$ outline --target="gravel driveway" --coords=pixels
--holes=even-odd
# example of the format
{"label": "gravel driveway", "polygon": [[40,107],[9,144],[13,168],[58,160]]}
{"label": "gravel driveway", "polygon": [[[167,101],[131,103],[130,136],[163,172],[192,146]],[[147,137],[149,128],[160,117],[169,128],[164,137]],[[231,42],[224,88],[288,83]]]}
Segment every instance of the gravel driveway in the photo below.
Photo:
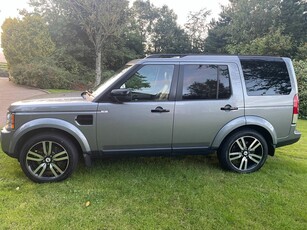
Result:
{"label": "gravel driveway", "polygon": [[11,103],[32,97],[40,95],[44,95],[47,93],[43,91],[36,89],[25,87],[20,86],[13,83],[6,78],[0,77],[0,129],[5,125],[6,117],[6,113],[8,108]]}

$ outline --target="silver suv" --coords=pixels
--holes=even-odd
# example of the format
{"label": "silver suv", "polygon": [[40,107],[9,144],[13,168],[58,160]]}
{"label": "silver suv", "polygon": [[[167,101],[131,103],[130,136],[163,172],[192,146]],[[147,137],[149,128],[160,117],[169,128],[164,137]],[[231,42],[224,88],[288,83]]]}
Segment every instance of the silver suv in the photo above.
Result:
{"label": "silver suv", "polygon": [[297,142],[301,135],[296,129],[298,114],[298,93],[296,79],[290,58],[249,56],[168,55],[152,55],[144,59],[130,62],[114,76],[92,92],[84,92],[80,95],[61,96],[50,98],[31,99],[12,104],[7,115],[7,125],[1,130],[2,150],[9,155],[18,159],[25,174],[34,182],[49,182],[63,180],[70,176],[76,167],[80,155],[82,154],[86,165],[90,165],[93,157],[121,154],[161,155],[166,156],[178,154],[204,154],[216,151],[222,168],[241,173],[251,173],[261,168],[269,155],[274,155],[275,148]]}

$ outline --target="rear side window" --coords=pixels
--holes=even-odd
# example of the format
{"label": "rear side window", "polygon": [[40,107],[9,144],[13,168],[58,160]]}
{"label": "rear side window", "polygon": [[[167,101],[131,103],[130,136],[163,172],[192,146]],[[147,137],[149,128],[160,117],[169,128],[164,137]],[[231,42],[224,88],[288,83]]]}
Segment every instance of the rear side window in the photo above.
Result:
{"label": "rear side window", "polygon": [[241,63],[244,76],[247,93],[250,96],[280,95],[286,95],[290,94],[291,90],[291,84],[289,74],[286,65],[282,59],[278,60],[255,60],[251,59],[247,60],[241,59]]}
{"label": "rear side window", "polygon": [[228,66],[224,65],[217,65],[195,64],[189,65],[183,65],[183,83],[182,100],[201,100],[220,99],[224,99],[229,98],[231,94],[230,83],[230,79],[229,75]]}

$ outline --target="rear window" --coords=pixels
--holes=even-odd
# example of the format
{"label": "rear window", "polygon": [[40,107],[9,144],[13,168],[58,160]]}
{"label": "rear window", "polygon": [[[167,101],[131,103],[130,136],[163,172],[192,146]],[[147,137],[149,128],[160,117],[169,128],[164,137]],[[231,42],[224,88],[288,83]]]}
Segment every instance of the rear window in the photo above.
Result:
{"label": "rear window", "polygon": [[247,93],[250,96],[255,96],[278,95],[286,95],[290,94],[291,90],[291,84],[289,74],[285,62],[281,59],[275,60],[265,60],[245,59],[241,59],[241,63],[244,76]]}

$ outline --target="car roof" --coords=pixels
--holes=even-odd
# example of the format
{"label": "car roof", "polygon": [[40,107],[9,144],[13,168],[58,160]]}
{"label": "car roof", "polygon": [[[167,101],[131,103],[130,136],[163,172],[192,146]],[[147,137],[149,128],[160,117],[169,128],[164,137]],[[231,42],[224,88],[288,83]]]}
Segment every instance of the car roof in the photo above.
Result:
{"label": "car roof", "polygon": [[129,64],[142,64],[148,62],[185,62],[183,61],[192,62],[200,61],[217,62],[238,62],[241,60],[252,60],[273,61],[281,61],[282,59],[281,57],[265,56],[255,56],[233,55],[217,55],[197,54],[152,54],[154,55],[149,55],[143,59],[140,59],[134,60],[128,63]]}

